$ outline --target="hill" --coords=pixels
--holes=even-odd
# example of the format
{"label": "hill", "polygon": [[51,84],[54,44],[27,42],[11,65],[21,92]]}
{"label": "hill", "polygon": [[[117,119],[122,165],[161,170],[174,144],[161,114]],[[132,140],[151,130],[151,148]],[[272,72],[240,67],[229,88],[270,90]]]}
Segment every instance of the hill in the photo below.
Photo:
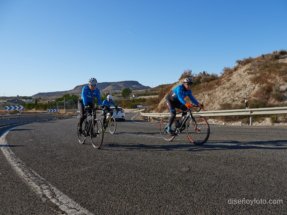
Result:
{"label": "hill", "polygon": [[[125,88],[129,88],[133,90],[141,90],[150,89],[150,87],[142,85],[137,81],[122,81],[118,82],[106,82],[98,83],[97,87],[101,90],[102,93],[115,93],[120,92]],[[52,99],[58,98],[66,94],[79,95],[80,95],[82,88],[85,85],[79,85],[74,88],[75,89],[65,91],[45,92],[36,94],[32,96],[33,98]]]}
{"label": "hill", "polygon": [[[287,51],[276,51],[270,54],[265,54],[258,57],[238,60],[233,68],[224,68],[223,74],[217,77],[204,72],[198,74],[193,77],[195,81],[193,88],[192,87],[193,94],[199,101],[203,102],[208,110],[214,110],[240,108],[244,108],[245,106],[244,99],[248,100],[249,107],[258,107],[281,106],[287,104]],[[164,100],[165,92],[160,102],[154,111],[167,111]],[[166,87],[165,90],[168,90],[180,83],[180,79],[179,82]]]}

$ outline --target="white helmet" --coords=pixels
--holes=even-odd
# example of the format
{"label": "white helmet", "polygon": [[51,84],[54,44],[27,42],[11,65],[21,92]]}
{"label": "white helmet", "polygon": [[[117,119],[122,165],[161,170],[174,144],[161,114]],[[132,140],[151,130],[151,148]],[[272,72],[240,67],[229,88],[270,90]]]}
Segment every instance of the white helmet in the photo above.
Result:
{"label": "white helmet", "polygon": [[108,101],[113,100],[112,96],[111,95],[107,95],[107,99]]}
{"label": "white helmet", "polygon": [[190,85],[193,83],[192,77],[186,77],[183,81],[183,83],[186,83]]}
{"label": "white helmet", "polygon": [[97,84],[97,80],[94,78],[90,78],[88,84],[89,82],[89,85],[95,86]]}

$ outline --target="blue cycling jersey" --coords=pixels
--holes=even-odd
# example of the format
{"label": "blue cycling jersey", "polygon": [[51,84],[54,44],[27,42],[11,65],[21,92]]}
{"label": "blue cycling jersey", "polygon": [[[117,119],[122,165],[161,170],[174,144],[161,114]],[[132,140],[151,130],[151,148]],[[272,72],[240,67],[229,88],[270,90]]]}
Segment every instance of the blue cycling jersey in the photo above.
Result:
{"label": "blue cycling jersey", "polygon": [[107,101],[109,100],[105,100],[102,102],[102,106],[104,106],[110,108],[111,105],[116,106],[114,102],[112,101],[114,100]]}
{"label": "blue cycling jersey", "polygon": [[182,84],[177,86],[172,90],[172,95],[171,95],[174,99],[178,99],[184,106],[186,104],[185,97],[187,97],[188,96],[193,104],[195,105],[199,105],[199,103],[192,94],[192,91],[190,90],[186,90],[184,86]]}
{"label": "blue cycling jersey", "polygon": [[94,104],[95,98],[97,98],[97,101],[98,105],[101,105],[102,101],[101,103],[101,97],[99,89],[97,88],[93,90],[90,89],[88,85],[87,85],[82,88],[82,90],[81,97],[83,101],[84,106],[91,105],[89,104]]}

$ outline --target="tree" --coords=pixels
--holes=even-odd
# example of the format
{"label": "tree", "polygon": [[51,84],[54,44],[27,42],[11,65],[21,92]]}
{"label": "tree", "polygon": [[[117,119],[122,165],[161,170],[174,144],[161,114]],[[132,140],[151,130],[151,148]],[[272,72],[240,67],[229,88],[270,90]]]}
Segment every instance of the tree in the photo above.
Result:
{"label": "tree", "polygon": [[56,102],[64,102],[64,101],[66,102],[71,101],[76,104],[77,104],[77,102],[79,98],[77,95],[73,95],[72,93],[72,95],[68,94],[66,94],[61,97],[56,99]]}
{"label": "tree", "polygon": [[131,95],[132,91],[130,88],[124,88],[122,91],[122,96],[125,98],[129,97]]}

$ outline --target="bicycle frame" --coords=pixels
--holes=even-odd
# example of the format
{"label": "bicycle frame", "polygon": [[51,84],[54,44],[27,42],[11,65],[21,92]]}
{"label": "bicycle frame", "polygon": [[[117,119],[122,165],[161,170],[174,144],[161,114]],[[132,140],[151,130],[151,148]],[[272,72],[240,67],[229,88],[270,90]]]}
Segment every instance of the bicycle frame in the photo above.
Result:
{"label": "bicycle frame", "polygon": [[87,118],[85,126],[85,131],[87,135],[92,135],[88,132],[90,132],[92,127],[90,126],[92,126],[92,122],[94,122],[95,118],[96,112],[93,108],[91,111],[86,111],[86,118]]}
{"label": "bicycle frame", "polygon": [[191,109],[189,109],[187,115],[185,115],[183,121],[181,123],[180,127],[176,127],[175,129],[175,133],[178,134],[182,132],[186,129],[187,121],[191,119],[195,122],[196,122],[196,121],[193,116],[192,113]]}
{"label": "bicycle frame", "polygon": [[96,110],[98,110],[98,108],[94,109],[95,108],[91,109],[92,108],[85,110],[85,117],[86,115],[83,131],[83,135],[80,133],[78,133],[78,139],[80,144],[84,144],[85,141],[88,136],[91,138],[91,142],[93,147],[97,149],[100,149],[103,143],[104,135],[104,129],[102,123],[100,119],[96,119]]}

